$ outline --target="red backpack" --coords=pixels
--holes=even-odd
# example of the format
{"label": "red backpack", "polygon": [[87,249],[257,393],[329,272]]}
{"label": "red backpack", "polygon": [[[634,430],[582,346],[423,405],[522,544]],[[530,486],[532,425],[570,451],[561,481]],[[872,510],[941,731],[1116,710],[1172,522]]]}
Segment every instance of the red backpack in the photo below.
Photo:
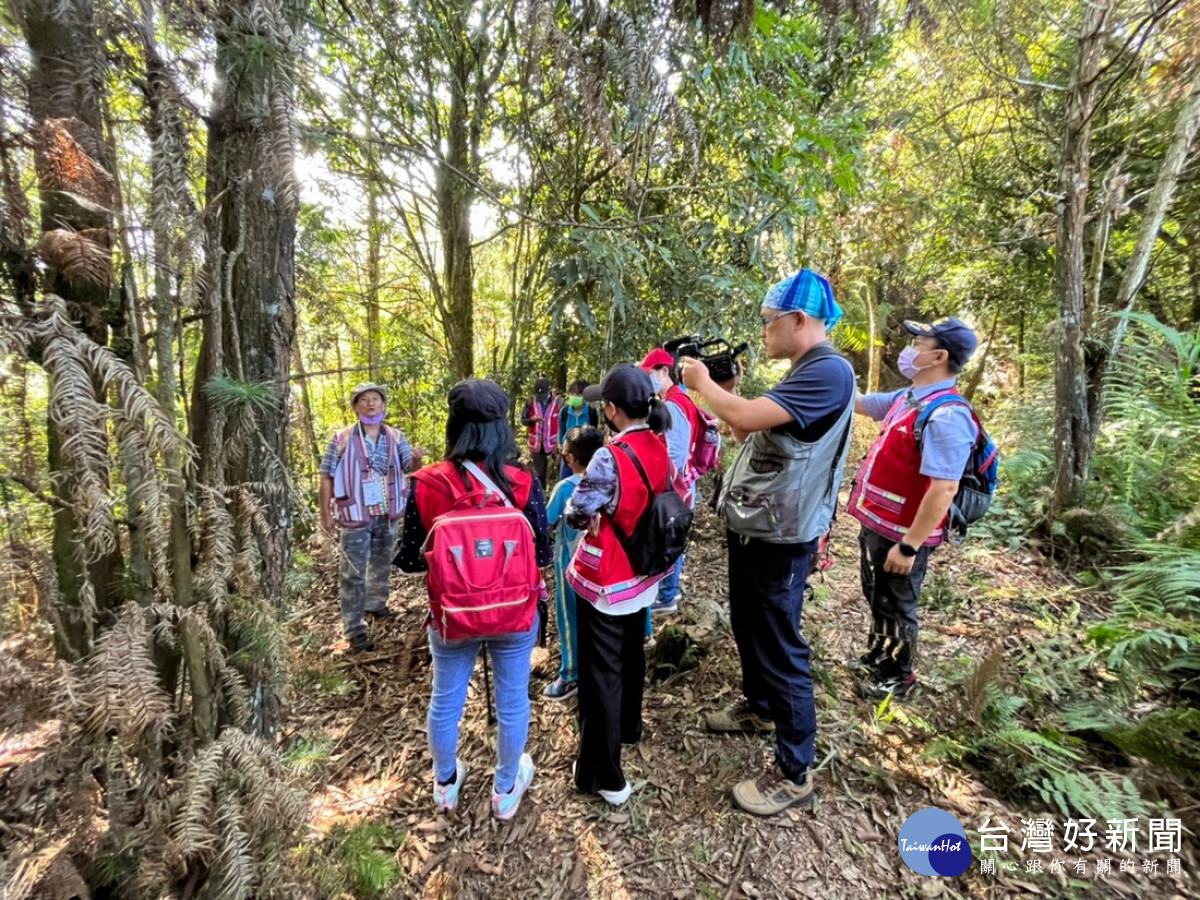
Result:
{"label": "red backpack", "polygon": [[422,549],[428,565],[427,583],[433,625],[445,641],[530,631],[533,625],[541,576],[536,563],[535,536],[527,518],[477,465],[469,462],[464,465],[483,487],[456,495],[453,509],[435,518]]}

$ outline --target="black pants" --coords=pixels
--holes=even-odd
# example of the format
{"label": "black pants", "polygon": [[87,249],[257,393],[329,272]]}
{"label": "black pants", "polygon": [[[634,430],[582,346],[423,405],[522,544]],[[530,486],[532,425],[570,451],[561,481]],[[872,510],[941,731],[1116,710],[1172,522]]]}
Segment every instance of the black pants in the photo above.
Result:
{"label": "black pants", "polygon": [[817,541],[800,544],[774,544],[728,532],[730,617],[742,667],[743,691],[752,710],[776,724],[776,758],[786,777],[797,782],[814,763],[817,724],[811,672],[810,648],[801,630],[805,587]]}
{"label": "black pants", "polygon": [[917,656],[919,633],[917,611],[922,583],[925,577],[932,548],[923,545],[914,557],[912,571],[905,576],[884,571],[884,563],[895,541],[862,527],[859,535],[861,584],[873,616],[867,652],[875,659],[877,668],[882,676],[907,675],[913,671]]}
{"label": "black pants", "polygon": [[531,456],[532,466],[534,473],[541,483],[544,489],[548,487],[547,480],[549,455],[538,451],[531,451]]}
{"label": "black pants", "polygon": [[575,785],[583,792],[594,793],[599,790],[619,791],[626,785],[620,762],[621,744],[638,742],[642,733],[642,707],[645,671],[644,639],[646,614],[643,610],[620,616],[612,616],[599,612],[586,600],[580,599],[577,605],[578,629],[578,709],[580,728],[580,744],[575,776]]}

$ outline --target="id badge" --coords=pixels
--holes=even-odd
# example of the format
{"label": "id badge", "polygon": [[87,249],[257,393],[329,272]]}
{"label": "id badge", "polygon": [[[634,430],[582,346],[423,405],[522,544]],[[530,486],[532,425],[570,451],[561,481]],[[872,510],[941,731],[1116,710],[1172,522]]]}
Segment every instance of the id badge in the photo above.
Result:
{"label": "id badge", "polygon": [[371,507],[382,506],[385,500],[382,482],[378,478],[373,478],[363,482],[363,499],[366,506]]}

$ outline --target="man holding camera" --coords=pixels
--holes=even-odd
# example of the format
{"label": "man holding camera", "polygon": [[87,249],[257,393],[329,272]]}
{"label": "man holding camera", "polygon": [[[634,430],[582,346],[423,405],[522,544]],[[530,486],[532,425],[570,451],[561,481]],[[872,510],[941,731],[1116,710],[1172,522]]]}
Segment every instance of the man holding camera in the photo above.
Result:
{"label": "man holding camera", "polygon": [[684,358],[681,373],[686,386],[701,396],[744,444],[723,480],[717,508],[728,529],[730,617],[740,658],[745,699],[740,705],[706,716],[708,729],[718,732],[776,733],[776,763],[765,773],[733,787],[733,801],[746,812],[765,816],[812,803],[816,724],[809,646],[801,631],[804,589],[818,540],[829,529],[847,453],[856,393],[853,369],[827,340],[827,333],[843,315],[827,279],[806,269],[768,289],[760,312],[767,358],[790,360],[792,370],[764,396],[749,401],[715,384],[702,361]]}

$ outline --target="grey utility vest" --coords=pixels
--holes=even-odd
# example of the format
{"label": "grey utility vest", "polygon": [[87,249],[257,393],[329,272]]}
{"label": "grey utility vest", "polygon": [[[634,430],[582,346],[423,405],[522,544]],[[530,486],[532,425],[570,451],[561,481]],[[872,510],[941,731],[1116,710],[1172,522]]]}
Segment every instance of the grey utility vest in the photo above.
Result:
{"label": "grey utility vest", "polygon": [[[828,531],[837,501],[838,491],[849,450],[849,437],[856,399],[852,392],[849,402],[833,426],[814,443],[805,443],[787,434],[769,430],[753,433],[739,451],[731,468],[724,476],[717,510],[729,529],[740,535],[780,544],[804,543],[820,537]],[[826,342],[813,348],[798,361],[789,376],[822,358],[835,357],[848,367],[850,363]]]}

